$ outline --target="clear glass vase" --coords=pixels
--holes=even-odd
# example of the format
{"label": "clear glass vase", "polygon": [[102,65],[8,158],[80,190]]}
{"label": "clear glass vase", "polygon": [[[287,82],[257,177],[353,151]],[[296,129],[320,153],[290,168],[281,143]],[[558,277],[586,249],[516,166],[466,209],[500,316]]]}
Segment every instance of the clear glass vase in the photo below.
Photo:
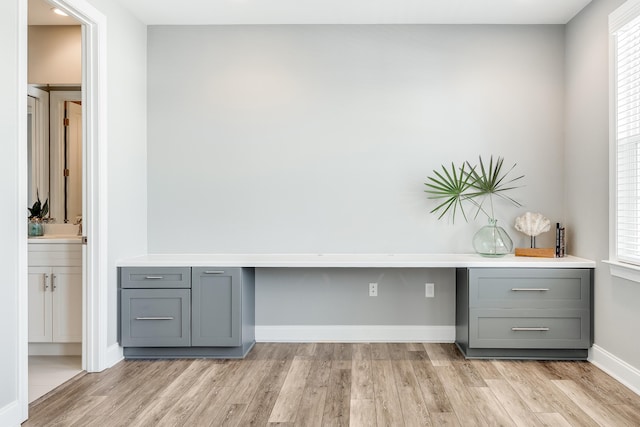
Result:
{"label": "clear glass vase", "polygon": [[39,236],[43,236],[44,232],[44,228],[42,219],[40,218],[29,218],[28,225],[28,236],[33,236],[31,237]]}
{"label": "clear glass vase", "polygon": [[483,227],[474,235],[472,243],[475,251],[482,256],[491,257],[499,257],[511,253],[513,246],[513,242],[505,230],[501,227],[497,225],[497,220],[489,218],[489,224]]}

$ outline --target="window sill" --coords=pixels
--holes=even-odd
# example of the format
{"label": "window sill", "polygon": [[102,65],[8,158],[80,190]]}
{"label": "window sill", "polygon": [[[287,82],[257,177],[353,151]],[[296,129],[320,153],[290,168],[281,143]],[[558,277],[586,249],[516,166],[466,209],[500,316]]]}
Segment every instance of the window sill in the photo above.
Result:
{"label": "window sill", "polygon": [[640,266],[630,264],[612,260],[604,260],[603,262],[609,265],[611,275],[617,277],[628,280],[640,283]]}

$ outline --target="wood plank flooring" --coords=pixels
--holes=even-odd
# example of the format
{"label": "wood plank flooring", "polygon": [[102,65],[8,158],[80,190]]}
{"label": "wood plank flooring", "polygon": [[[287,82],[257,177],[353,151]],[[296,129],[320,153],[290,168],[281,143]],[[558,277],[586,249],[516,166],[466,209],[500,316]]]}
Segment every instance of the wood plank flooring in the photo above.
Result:
{"label": "wood plank flooring", "polygon": [[207,359],[148,361],[124,361],[103,372],[81,375],[30,405],[30,417],[24,426],[296,426],[640,426],[640,397],[588,362],[472,360],[464,360],[453,344],[316,343],[304,344],[282,344],[258,343],[245,360],[213,360]]}

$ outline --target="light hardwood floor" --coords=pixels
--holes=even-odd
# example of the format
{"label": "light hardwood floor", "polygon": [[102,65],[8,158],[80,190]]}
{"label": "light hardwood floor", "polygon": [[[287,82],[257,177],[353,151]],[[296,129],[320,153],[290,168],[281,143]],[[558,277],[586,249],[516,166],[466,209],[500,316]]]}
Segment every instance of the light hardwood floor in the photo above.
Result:
{"label": "light hardwood floor", "polygon": [[640,397],[588,362],[464,360],[453,344],[333,344],[329,343],[291,344],[259,343],[244,360],[205,360],[123,361],[105,372],[81,375],[30,405],[30,418],[24,426],[362,426],[617,426],[640,426]]}

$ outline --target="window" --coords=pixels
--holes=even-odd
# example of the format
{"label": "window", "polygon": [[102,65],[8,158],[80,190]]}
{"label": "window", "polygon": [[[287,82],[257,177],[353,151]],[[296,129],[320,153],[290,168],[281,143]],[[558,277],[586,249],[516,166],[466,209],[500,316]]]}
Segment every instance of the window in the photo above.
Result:
{"label": "window", "polygon": [[612,78],[611,97],[611,125],[612,209],[612,225],[611,264],[617,264],[616,268],[626,264],[637,277],[629,277],[616,274],[612,266],[612,274],[635,280],[640,281],[640,0],[633,0],[626,3],[610,15],[609,24],[611,39],[611,74]]}

